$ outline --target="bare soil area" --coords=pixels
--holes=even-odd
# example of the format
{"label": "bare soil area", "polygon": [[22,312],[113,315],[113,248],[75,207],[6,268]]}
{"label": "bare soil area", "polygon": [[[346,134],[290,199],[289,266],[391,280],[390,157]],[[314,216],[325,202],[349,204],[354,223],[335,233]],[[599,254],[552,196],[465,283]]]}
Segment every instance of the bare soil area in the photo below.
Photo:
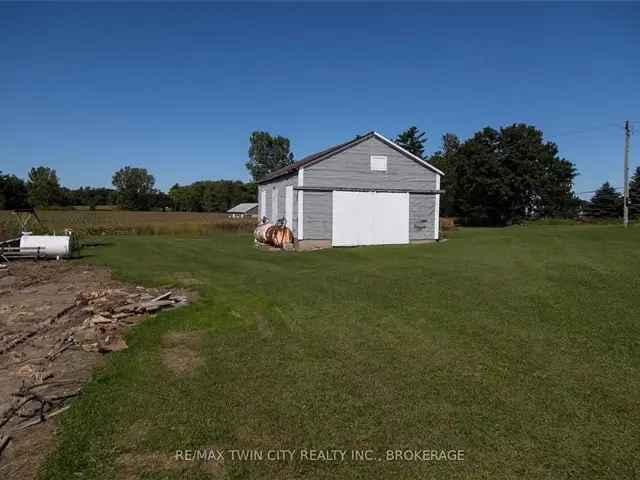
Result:
{"label": "bare soil area", "polygon": [[201,333],[196,331],[187,333],[181,332],[179,333],[175,332],[165,335],[163,342],[162,361],[165,367],[175,374],[180,376],[187,375],[203,364],[203,360],[198,352],[198,346],[200,343]]}
{"label": "bare soil area", "polygon": [[68,409],[73,398],[81,394],[81,388],[89,379],[93,368],[101,362],[103,354],[124,349],[127,345],[122,335],[123,330],[157,311],[186,304],[188,300],[184,292],[170,292],[123,284],[112,279],[108,270],[69,262],[42,261],[38,262],[16,262],[4,269],[0,269],[0,478],[34,479],[41,463],[53,446],[56,416]]}

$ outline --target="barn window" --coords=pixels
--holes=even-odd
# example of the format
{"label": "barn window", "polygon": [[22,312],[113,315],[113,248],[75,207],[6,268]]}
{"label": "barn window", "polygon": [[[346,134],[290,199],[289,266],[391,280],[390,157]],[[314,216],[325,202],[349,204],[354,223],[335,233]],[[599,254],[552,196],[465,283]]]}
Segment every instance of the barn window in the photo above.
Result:
{"label": "barn window", "polygon": [[371,171],[387,171],[387,156],[375,155],[371,155],[370,160],[370,165]]}

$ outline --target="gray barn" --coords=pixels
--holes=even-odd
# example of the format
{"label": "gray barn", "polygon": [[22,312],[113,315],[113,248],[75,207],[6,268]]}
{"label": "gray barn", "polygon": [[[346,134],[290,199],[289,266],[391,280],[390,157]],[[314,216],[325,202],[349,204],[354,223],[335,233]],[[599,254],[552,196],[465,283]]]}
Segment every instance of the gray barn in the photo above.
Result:
{"label": "gray barn", "polygon": [[376,132],[370,132],[345,143],[329,148],[269,174],[259,182],[258,197],[260,219],[266,217],[273,222],[282,219],[292,230],[301,247],[396,244],[439,239],[439,204],[441,171]]}

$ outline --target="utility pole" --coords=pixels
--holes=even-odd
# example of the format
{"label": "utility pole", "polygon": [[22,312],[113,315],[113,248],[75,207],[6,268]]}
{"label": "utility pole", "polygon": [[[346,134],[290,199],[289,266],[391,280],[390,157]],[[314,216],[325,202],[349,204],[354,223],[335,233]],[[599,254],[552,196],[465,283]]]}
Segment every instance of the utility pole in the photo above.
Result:
{"label": "utility pole", "polygon": [[629,121],[627,120],[625,123],[625,140],[624,163],[624,226],[628,228],[629,218],[629,166],[628,159],[629,155],[630,133]]}

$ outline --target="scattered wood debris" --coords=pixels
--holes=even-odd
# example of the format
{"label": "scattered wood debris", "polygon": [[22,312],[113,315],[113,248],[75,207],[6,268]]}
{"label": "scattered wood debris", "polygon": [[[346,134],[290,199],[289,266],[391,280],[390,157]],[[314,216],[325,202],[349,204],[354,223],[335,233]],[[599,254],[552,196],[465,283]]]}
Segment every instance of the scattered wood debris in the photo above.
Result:
{"label": "scattered wood debris", "polygon": [[3,273],[0,277],[0,469],[3,478],[12,478],[10,474],[19,472],[20,478],[35,478],[38,466],[51,443],[52,429],[49,420],[70,408],[69,401],[79,395],[93,368],[99,362],[102,355],[127,349],[127,344],[123,336],[125,329],[162,310],[187,305],[190,301],[186,293],[178,290],[165,291],[137,286],[129,286],[112,280],[108,270],[65,262],[46,262],[14,262],[7,268],[0,268]]}
{"label": "scattered wood debris", "polygon": [[0,436],[0,456],[7,445],[11,439],[11,437],[9,436]]}

